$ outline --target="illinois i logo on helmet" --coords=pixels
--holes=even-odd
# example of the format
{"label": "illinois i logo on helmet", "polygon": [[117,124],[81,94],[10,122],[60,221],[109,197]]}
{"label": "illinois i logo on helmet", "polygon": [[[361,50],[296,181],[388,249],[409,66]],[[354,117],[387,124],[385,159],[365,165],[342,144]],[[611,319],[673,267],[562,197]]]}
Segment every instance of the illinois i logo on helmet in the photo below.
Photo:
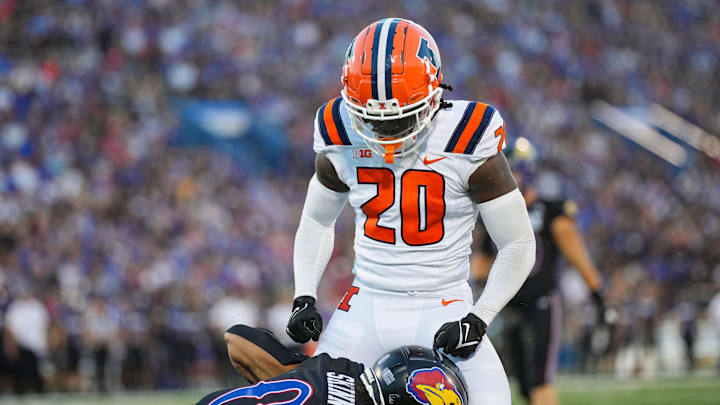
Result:
{"label": "illinois i logo on helmet", "polygon": [[416,370],[412,373],[406,386],[407,391],[419,404],[436,405],[464,405],[461,397],[456,388],[450,381],[444,371],[437,367],[426,369],[420,369]]}
{"label": "illinois i logo on helmet", "polygon": [[343,88],[341,94],[351,118],[352,127],[375,153],[385,157],[386,163],[394,163],[394,158],[404,156],[419,146],[422,137],[430,126],[433,115],[440,108],[442,91],[442,78],[440,54],[433,38],[423,27],[409,20],[398,18],[388,18],[372,23],[361,31],[347,50],[341,78]]}

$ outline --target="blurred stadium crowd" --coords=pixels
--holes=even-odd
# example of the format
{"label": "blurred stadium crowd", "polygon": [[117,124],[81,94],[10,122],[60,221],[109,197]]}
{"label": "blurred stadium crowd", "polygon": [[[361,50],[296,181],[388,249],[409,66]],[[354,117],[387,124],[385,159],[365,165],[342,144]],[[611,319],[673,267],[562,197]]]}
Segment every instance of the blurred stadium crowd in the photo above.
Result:
{"label": "blurred stadium crowd", "polygon": [[[423,24],[434,34],[442,54],[445,80],[456,88],[447,98],[483,99],[502,110],[511,137],[528,136],[540,150],[538,186],[541,195],[574,197],[580,207],[579,223],[606,281],[608,303],[620,309],[621,317],[608,352],[596,368],[611,372],[630,347],[652,352],[669,321],[691,346],[702,322],[720,311],[719,298],[711,311],[707,305],[720,289],[720,164],[698,154],[687,168],[675,169],[593,124],[585,106],[597,97],[618,105],[660,104],[716,134],[720,133],[720,17],[714,1],[557,1],[541,2],[499,0],[434,2],[420,0],[351,2],[188,0],[0,0],[0,329],[3,333],[0,360],[0,391],[171,388],[203,384],[226,375],[221,331],[237,322],[268,326],[283,335],[292,295],[292,243],[313,161],[311,143],[315,108],[338,93],[341,59],[354,34],[367,24],[387,15],[408,17]],[[205,149],[171,146],[178,124],[171,102],[187,98],[243,100],[254,113],[283,126],[290,146],[283,169],[250,176],[225,155]],[[338,224],[336,249],[323,284],[321,306],[327,319],[351,279],[353,218],[345,214]],[[592,349],[586,333],[592,326],[581,305],[568,305],[563,365],[567,369],[580,369]],[[568,277],[568,303],[584,301]],[[625,360],[628,373],[640,372],[644,363]]]}

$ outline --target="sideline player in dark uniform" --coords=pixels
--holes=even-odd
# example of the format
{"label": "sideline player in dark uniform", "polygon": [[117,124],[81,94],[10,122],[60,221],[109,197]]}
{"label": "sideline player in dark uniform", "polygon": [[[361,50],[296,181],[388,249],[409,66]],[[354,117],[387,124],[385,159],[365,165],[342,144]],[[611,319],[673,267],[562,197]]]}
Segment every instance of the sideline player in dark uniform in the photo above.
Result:
{"label": "sideline player in dark uniform", "polygon": [[260,404],[317,405],[326,404],[349,405],[419,404],[438,405],[464,405],[468,404],[466,384],[459,370],[451,360],[437,351],[418,346],[403,346],[384,355],[370,368],[344,358],[335,359],[325,354],[309,357],[286,348],[269,331],[236,324],[224,334],[231,362],[238,372],[250,382],[250,386],[229,388],[211,393],[199,401],[196,405],[256,405]]}
{"label": "sideline player in dark uniform", "polygon": [[[558,401],[553,382],[561,336],[561,304],[558,289],[558,261],[561,254],[578,270],[592,292],[592,297],[600,316],[604,316],[605,309],[601,293],[602,280],[587,251],[581,235],[574,222],[578,206],[571,200],[552,201],[539,198],[531,184],[532,166],[535,156],[535,149],[526,138],[518,138],[511,152],[510,160],[513,173],[525,199],[536,240],[536,261],[528,279],[503,311],[505,323],[504,341],[523,394],[534,405],[556,405]],[[473,276],[481,280],[488,271],[493,261],[494,247],[490,239],[486,237],[473,261]]]}

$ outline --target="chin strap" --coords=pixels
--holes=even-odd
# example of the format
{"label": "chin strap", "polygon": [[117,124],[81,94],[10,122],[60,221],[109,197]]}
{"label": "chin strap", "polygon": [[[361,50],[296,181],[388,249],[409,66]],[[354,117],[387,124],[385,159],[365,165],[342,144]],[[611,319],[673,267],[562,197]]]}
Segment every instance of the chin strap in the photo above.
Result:
{"label": "chin strap", "polygon": [[388,144],[386,145],[385,146],[385,153],[384,157],[385,159],[385,163],[391,164],[394,163],[395,144]]}
{"label": "chin strap", "polygon": [[[443,109],[450,108],[454,105],[450,102],[448,102],[441,98],[440,103],[440,105],[439,109]],[[444,89],[445,90],[452,91],[454,90],[452,86],[448,84],[441,83],[440,82],[439,87]]]}

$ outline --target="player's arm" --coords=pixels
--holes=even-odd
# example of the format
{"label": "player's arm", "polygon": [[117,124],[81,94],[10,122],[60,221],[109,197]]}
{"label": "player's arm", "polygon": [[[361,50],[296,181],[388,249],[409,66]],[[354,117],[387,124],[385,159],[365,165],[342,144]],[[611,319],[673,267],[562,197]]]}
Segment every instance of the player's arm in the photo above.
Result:
{"label": "player's arm", "polygon": [[328,157],[323,154],[318,154],[315,162],[316,172],[310,181],[303,210],[295,239],[293,259],[295,284],[295,298],[293,304],[293,311],[287,327],[287,333],[295,342],[304,343],[311,339],[317,341],[322,330],[322,318],[315,307],[317,287],[332,253],[334,242],[334,228],[336,219],[347,201],[349,188],[340,180],[334,167]]}
{"label": "player's arm", "polygon": [[341,193],[345,193],[349,191],[349,187],[344,183],[340,179],[335,168],[329,158],[324,154],[317,154],[316,156],[315,163],[316,175],[320,183],[330,190]]}
{"label": "player's arm", "polygon": [[490,271],[485,288],[469,314],[458,322],[445,323],[435,335],[434,346],[442,348],[447,353],[467,358],[476,350],[487,326],[517,292],[526,280],[535,262],[535,239],[525,202],[517,187],[504,154],[498,152],[476,169],[470,177],[468,184],[471,198],[478,206],[479,211],[488,233],[499,250]]}
{"label": "player's arm", "polygon": [[478,206],[481,217],[489,235],[499,250],[491,267],[485,289],[471,311],[488,325],[517,292],[526,280],[535,262],[535,238],[524,199],[518,189],[504,154],[499,153],[490,158],[471,175],[469,183],[471,197]]}
{"label": "player's arm", "polygon": [[225,341],[227,345],[228,355],[232,365],[237,371],[241,375],[249,382],[253,384],[262,380],[266,380],[296,368],[298,364],[283,365],[278,360],[265,350],[246,338],[228,331],[224,335]]}
{"label": "player's arm", "polygon": [[591,258],[581,235],[573,219],[567,215],[559,215],[551,223],[550,229],[554,240],[559,249],[568,261],[577,269],[592,292],[595,303],[601,309],[604,307],[600,292],[602,285],[602,279]]}

